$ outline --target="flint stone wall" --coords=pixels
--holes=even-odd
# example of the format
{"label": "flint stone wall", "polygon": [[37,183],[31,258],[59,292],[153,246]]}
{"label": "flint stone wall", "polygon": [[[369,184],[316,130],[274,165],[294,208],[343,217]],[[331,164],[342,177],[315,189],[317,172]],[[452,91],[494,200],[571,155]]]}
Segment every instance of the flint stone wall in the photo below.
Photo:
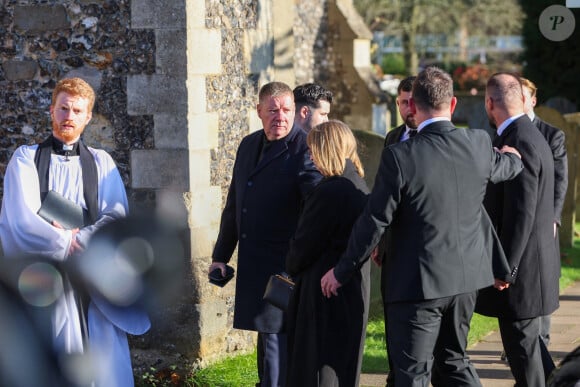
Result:
{"label": "flint stone wall", "polygon": [[174,276],[180,290],[172,298],[152,312],[153,327],[149,333],[131,340],[134,365],[139,373],[173,364],[191,369],[229,354],[254,350],[255,334],[232,329],[234,282],[222,289],[209,285],[205,277],[238,145],[244,136],[261,127],[255,111],[258,89],[264,82],[283,79],[293,87],[300,83],[317,81],[334,90],[337,98],[333,116],[361,129],[370,130],[371,104],[380,100],[367,73],[352,69],[355,63],[365,69],[367,35],[357,18],[349,12],[353,9],[351,0],[285,3],[268,0],[31,0],[26,1],[5,1],[0,13],[0,171],[2,178],[11,155],[18,146],[40,142],[51,132],[49,110],[52,91],[57,80],[65,77],[78,76],[88,81],[97,93],[93,117],[84,134],[86,144],[107,150],[116,161],[128,192],[132,211],[153,210],[170,217],[181,232],[185,253],[182,270]]}

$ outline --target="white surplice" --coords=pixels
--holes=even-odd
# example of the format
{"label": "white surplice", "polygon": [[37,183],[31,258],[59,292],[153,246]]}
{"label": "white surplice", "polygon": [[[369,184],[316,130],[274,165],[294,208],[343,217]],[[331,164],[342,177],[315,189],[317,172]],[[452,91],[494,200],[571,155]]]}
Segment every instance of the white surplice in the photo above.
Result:
{"label": "white surplice", "polygon": [[[7,167],[4,179],[4,193],[0,218],[0,237],[5,256],[9,258],[27,255],[43,256],[56,261],[64,261],[67,257],[72,235],[71,231],[55,228],[36,214],[41,206],[38,174],[34,161],[37,145],[19,147],[14,153]],[[150,327],[150,322],[145,312],[139,308],[133,307],[122,308],[111,305],[103,298],[92,297],[88,310],[89,342],[92,351],[106,353],[106,362],[100,361],[100,369],[93,370],[97,376],[96,386],[133,386],[133,379],[126,333],[136,335],[145,333]],[[103,150],[88,148],[96,161],[98,176],[98,219],[95,224],[82,228],[77,235],[77,240],[86,247],[91,236],[98,228],[109,222],[127,216],[128,204],[123,182],[112,158]],[[84,352],[77,305],[73,294],[65,280],[64,291],[55,304],[52,322],[56,350],[68,353]],[[53,190],[85,208],[81,165],[79,156],[68,157],[52,154],[49,175],[49,190]],[[108,379],[99,382],[100,376]]]}

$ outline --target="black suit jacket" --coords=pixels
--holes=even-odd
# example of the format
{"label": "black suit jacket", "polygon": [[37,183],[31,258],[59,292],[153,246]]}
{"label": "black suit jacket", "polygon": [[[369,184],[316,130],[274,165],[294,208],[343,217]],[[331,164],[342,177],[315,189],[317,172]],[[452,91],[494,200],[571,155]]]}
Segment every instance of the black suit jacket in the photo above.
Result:
{"label": "black suit jacket", "polygon": [[380,167],[367,206],[355,224],[346,250],[334,271],[337,280],[342,283],[347,280],[360,261],[365,258],[376,245],[386,226],[392,233],[389,256],[384,264],[387,277],[384,294],[386,302],[415,301],[445,297],[473,291],[493,284],[491,245],[485,235],[491,226],[483,221],[482,201],[489,181],[501,181],[515,176],[521,171],[522,163],[515,155],[494,152],[488,134],[480,130],[457,129],[448,120],[429,124],[411,140],[389,146],[383,150]]}
{"label": "black suit jacket", "polygon": [[386,134],[384,145],[386,148],[386,146],[400,142],[401,140],[402,135],[405,133],[406,129],[406,125],[404,124],[393,129]]}
{"label": "black suit jacket", "polygon": [[303,201],[322,177],[310,159],[306,142],[306,135],[301,129],[293,128],[285,138],[272,142],[271,147],[258,164],[256,164],[261,151],[264,134],[263,130],[250,134],[243,139],[238,149],[234,166],[233,175],[224,209],[222,213],[219,232],[212,256],[214,261],[227,263],[238,245],[238,259],[234,319],[234,328],[270,333],[277,333],[283,328],[283,314],[281,310],[263,301],[263,294],[270,275],[284,271],[285,258],[289,248],[289,242],[295,231]]}
{"label": "black suit jacket", "polygon": [[568,165],[565,138],[565,134],[562,130],[547,123],[536,116],[533,121],[534,125],[538,128],[548,143],[552,152],[554,164],[554,193],[555,219],[559,225],[561,221],[561,215],[564,204],[568,182]]}
{"label": "black suit jacket", "polygon": [[552,153],[546,141],[525,114],[512,122],[501,135],[494,140],[494,145],[500,148],[504,145],[515,147],[521,153],[524,166],[524,171],[513,180],[497,184],[490,184],[484,203],[495,226],[511,268],[514,282],[508,289],[500,292],[492,288],[486,289],[480,293],[476,310],[482,314],[512,319],[525,319],[551,314],[558,306],[560,261],[555,251],[555,241],[553,229],[554,209],[554,167]]}

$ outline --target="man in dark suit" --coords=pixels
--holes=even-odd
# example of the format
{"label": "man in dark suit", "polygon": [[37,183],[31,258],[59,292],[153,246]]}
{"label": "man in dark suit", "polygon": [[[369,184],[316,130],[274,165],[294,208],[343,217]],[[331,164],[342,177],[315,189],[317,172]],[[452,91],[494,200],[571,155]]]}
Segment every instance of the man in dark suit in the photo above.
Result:
{"label": "man in dark suit", "polygon": [[[536,95],[537,91],[536,85],[531,81],[525,78],[520,77],[523,87],[523,93],[525,98],[524,111],[539,130],[548,143],[552,152],[554,164],[554,207],[555,211],[554,228],[554,232],[556,244],[556,253],[559,260],[560,254],[558,232],[558,228],[561,224],[561,215],[564,204],[568,183],[568,168],[565,138],[565,134],[562,130],[551,125],[537,117],[534,112],[537,101]],[[549,345],[551,320],[550,315],[540,317],[540,334],[546,346]]]}
{"label": "man in dark suit", "polygon": [[286,353],[286,338],[283,329],[283,311],[263,301],[264,290],[270,276],[284,271],[289,242],[296,228],[301,205],[305,197],[322,178],[309,157],[305,132],[294,127],[295,105],[292,91],[287,84],[272,81],[260,89],[257,111],[264,128],[245,137],[238,148],[231,182],[225,206],[222,214],[219,232],[213,253],[210,272],[218,267],[225,276],[225,264],[230,260],[237,244],[238,248],[238,261],[233,328],[258,331],[258,372],[260,380],[257,386],[268,387],[283,386],[285,379]]}
{"label": "man in dark suit", "polygon": [[560,260],[556,255],[553,224],[554,214],[554,170],[553,157],[547,142],[524,112],[524,100],[521,82],[517,76],[507,73],[497,73],[490,78],[486,86],[485,107],[493,127],[497,128],[497,136],[492,143],[497,147],[508,145],[515,147],[521,152],[525,170],[512,181],[489,185],[484,203],[498,234],[504,251],[509,262],[512,276],[512,285],[502,293],[491,288],[485,289],[479,295],[476,311],[487,316],[497,316],[504,349],[517,386],[545,386],[545,378],[541,357],[539,334],[539,317],[550,314],[558,307]]}
{"label": "man in dark suit", "polygon": [[296,108],[295,126],[303,130],[307,133],[315,126],[324,122],[327,122],[333,99],[333,93],[322,86],[314,83],[308,83],[297,86],[293,91]]}
{"label": "man in dark suit", "polygon": [[467,335],[478,289],[494,284],[491,259],[492,250],[487,237],[492,229],[490,223],[483,221],[482,201],[489,181],[499,182],[516,176],[523,167],[515,149],[505,147],[501,152],[493,149],[489,135],[484,131],[455,128],[450,120],[457,101],[453,94],[453,82],[449,74],[435,67],[429,67],[418,75],[413,85],[411,107],[420,131],[415,138],[386,147],[383,151],[380,166],[367,206],[353,228],[347,249],[334,269],[329,270],[321,280],[322,293],[328,297],[340,295],[340,286],[346,282],[377,244],[385,228],[389,227],[392,237],[388,259],[383,264],[387,274],[384,292],[387,308],[388,347],[391,352],[397,386],[427,386],[434,361],[438,371],[437,386],[480,386],[479,378],[466,353]]}
{"label": "man in dark suit", "polygon": [[412,85],[416,77],[414,76],[409,76],[400,82],[397,88],[397,96],[396,103],[400,115],[404,122],[403,124],[393,129],[386,134],[384,146],[387,146],[402,141],[404,141],[417,134],[417,124],[409,106],[409,102],[411,98]]}

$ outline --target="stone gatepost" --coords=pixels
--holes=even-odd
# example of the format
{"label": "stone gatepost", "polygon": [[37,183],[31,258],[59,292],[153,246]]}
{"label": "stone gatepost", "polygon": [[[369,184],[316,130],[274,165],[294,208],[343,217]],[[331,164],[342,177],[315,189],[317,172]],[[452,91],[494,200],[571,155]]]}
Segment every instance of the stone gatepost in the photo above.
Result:
{"label": "stone gatepost", "polygon": [[206,76],[221,72],[221,35],[219,30],[205,28],[205,0],[172,1],[132,0],[132,29],[154,29],[156,41],[156,70],[154,74],[128,76],[127,83],[128,113],[136,115],[151,114],[154,119],[154,149],[131,151],[131,188],[136,189],[150,189],[156,193],[156,210],[162,217],[170,217],[172,222],[184,230],[184,242],[187,253],[181,293],[175,295],[175,303],[160,309],[159,315],[154,317],[154,326],[150,335],[151,347],[173,354],[182,354],[192,359],[203,358],[212,351],[211,339],[224,336],[227,323],[226,302],[202,302],[208,292],[205,277],[217,228],[221,206],[221,189],[210,184],[211,150],[217,147],[218,120],[217,113],[207,111]]}

